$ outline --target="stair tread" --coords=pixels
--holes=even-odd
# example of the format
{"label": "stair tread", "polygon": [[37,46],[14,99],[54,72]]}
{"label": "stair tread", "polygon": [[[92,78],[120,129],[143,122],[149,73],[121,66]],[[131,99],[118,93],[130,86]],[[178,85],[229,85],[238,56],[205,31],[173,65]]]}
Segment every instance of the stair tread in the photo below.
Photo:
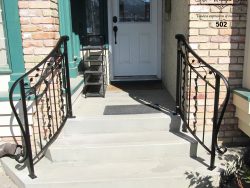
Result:
{"label": "stair tread", "polygon": [[157,132],[139,132],[133,133],[135,132],[125,133],[113,133],[87,134],[83,134],[64,136],[59,137],[59,138],[51,147],[55,148],[56,147],[69,147],[69,146],[73,148],[75,147],[108,146],[120,146],[135,145],[133,146],[140,145],[147,145],[154,144],[158,145],[163,144],[163,145],[178,144],[183,144],[196,143],[196,142],[193,138],[186,134],[179,132],[174,133],[170,132],[161,132],[155,131]]}
{"label": "stair tread", "polygon": [[74,135],[86,133],[94,133],[98,134],[105,133],[130,132],[163,131],[177,131],[181,128],[182,122],[179,116],[168,115],[164,114],[141,114],[137,115],[128,115],[96,116],[78,117],[74,119],[68,119],[64,128],[62,132],[66,135],[70,135],[72,134]]}
{"label": "stair tread", "polygon": [[[173,158],[168,158],[157,161],[138,161],[134,162],[104,163],[88,163],[74,162],[54,163],[44,159],[39,163],[35,166],[37,178],[32,181],[27,175],[26,170],[16,172],[16,175],[28,184],[44,183],[49,182],[49,183],[68,182],[89,182],[106,181],[110,181],[132,179],[141,179],[168,178],[181,177],[184,179],[188,176],[184,173],[191,172],[197,172],[201,175],[212,176],[216,176],[219,174],[218,169],[211,171],[207,170],[207,168],[199,163],[200,162],[190,158],[177,157]],[[8,159],[3,159],[4,164],[8,164],[9,169],[15,168],[16,163],[12,160]]]}

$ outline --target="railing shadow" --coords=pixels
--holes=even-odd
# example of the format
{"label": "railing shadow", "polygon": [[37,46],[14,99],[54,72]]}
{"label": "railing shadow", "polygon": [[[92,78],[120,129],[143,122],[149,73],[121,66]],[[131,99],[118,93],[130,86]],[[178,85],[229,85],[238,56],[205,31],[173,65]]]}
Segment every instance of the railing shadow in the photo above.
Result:
{"label": "railing shadow", "polygon": [[163,86],[161,82],[156,82],[156,83],[148,81],[143,81],[141,82],[135,82],[119,83],[113,82],[112,85],[127,93],[128,93],[129,97],[141,104],[149,107],[159,111],[159,112],[164,114],[170,117],[171,121],[170,126],[168,131],[170,131],[179,130],[181,126],[182,121],[181,120],[178,116],[174,115],[175,111],[175,105],[174,100],[168,92]]}
{"label": "railing shadow", "polygon": [[112,83],[112,85],[127,93],[128,93],[129,97],[141,104],[149,107],[153,109],[157,110],[161,113],[164,114],[170,118],[169,128],[166,121],[166,131],[168,131],[178,137],[185,140],[190,143],[190,157],[196,159],[197,149],[197,143],[195,139],[194,139],[189,135],[182,132],[181,131],[182,125],[183,127],[183,122],[180,117],[181,116],[176,115],[175,110],[175,101],[169,93],[164,87],[161,82],[155,82],[145,81],[141,82],[128,82],[124,84],[125,83]]}

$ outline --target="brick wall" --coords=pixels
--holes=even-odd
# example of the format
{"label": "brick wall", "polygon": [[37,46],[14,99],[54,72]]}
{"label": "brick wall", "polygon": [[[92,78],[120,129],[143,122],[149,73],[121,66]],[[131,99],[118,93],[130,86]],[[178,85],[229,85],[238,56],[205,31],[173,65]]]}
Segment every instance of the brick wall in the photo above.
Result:
{"label": "brick wall", "polygon": [[51,50],[56,43],[59,37],[59,24],[58,7],[57,0],[19,0],[19,11],[21,26],[22,35],[23,43],[23,50],[25,63],[25,67],[28,69],[32,68],[35,64],[41,61]]}
{"label": "brick wall", "polygon": [[[247,4],[244,2],[240,5],[228,5],[223,8],[218,6],[201,4],[199,0],[190,0],[189,33],[189,41],[192,47],[204,60],[215,68],[223,73],[226,78],[228,78],[231,89],[243,86],[242,85],[243,66],[244,56],[244,49],[246,25]],[[242,132],[237,129],[237,119],[235,116],[235,108],[232,104],[232,95],[226,112],[224,120],[223,120],[220,134],[219,141],[225,143],[233,143],[245,141],[247,139]]]}

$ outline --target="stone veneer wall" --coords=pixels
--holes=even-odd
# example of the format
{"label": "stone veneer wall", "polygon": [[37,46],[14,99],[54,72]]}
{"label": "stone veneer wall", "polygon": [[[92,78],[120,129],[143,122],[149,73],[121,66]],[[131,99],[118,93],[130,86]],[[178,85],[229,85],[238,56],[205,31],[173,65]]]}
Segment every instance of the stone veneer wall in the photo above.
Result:
{"label": "stone veneer wall", "polygon": [[29,69],[42,60],[45,56],[49,54],[49,53],[55,45],[60,36],[59,33],[59,24],[58,7],[57,0],[19,0],[19,12],[20,16],[21,28],[23,43],[23,49],[25,65],[26,68]]}
{"label": "stone veneer wall", "polygon": [[[208,63],[218,70],[222,72],[225,77],[228,78],[231,89],[242,87],[243,68],[244,58],[244,50],[246,26],[247,2],[245,1],[240,5],[228,5],[221,9],[218,6],[201,4],[199,0],[190,0],[189,29],[189,42],[193,49]],[[219,142],[228,143],[235,143],[247,141],[247,139],[237,127],[238,120],[235,116],[235,108],[232,104],[232,94],[230,100],[230,101],[222,123],[221,130],[219,136]],[[226,22],[226,27],[217,27],[215,23],[218,21]],[[211,103],[207,105],[213,104]]]}

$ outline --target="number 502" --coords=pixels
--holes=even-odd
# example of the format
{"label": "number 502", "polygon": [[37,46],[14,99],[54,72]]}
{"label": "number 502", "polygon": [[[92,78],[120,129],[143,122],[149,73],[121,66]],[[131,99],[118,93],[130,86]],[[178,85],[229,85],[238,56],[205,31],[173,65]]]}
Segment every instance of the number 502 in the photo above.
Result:
{"label": "number 502", "polygon": [[223,28],[227,27],[228,23],[225,21],[217,21],[216,23],[216,27],[225,27]]}

